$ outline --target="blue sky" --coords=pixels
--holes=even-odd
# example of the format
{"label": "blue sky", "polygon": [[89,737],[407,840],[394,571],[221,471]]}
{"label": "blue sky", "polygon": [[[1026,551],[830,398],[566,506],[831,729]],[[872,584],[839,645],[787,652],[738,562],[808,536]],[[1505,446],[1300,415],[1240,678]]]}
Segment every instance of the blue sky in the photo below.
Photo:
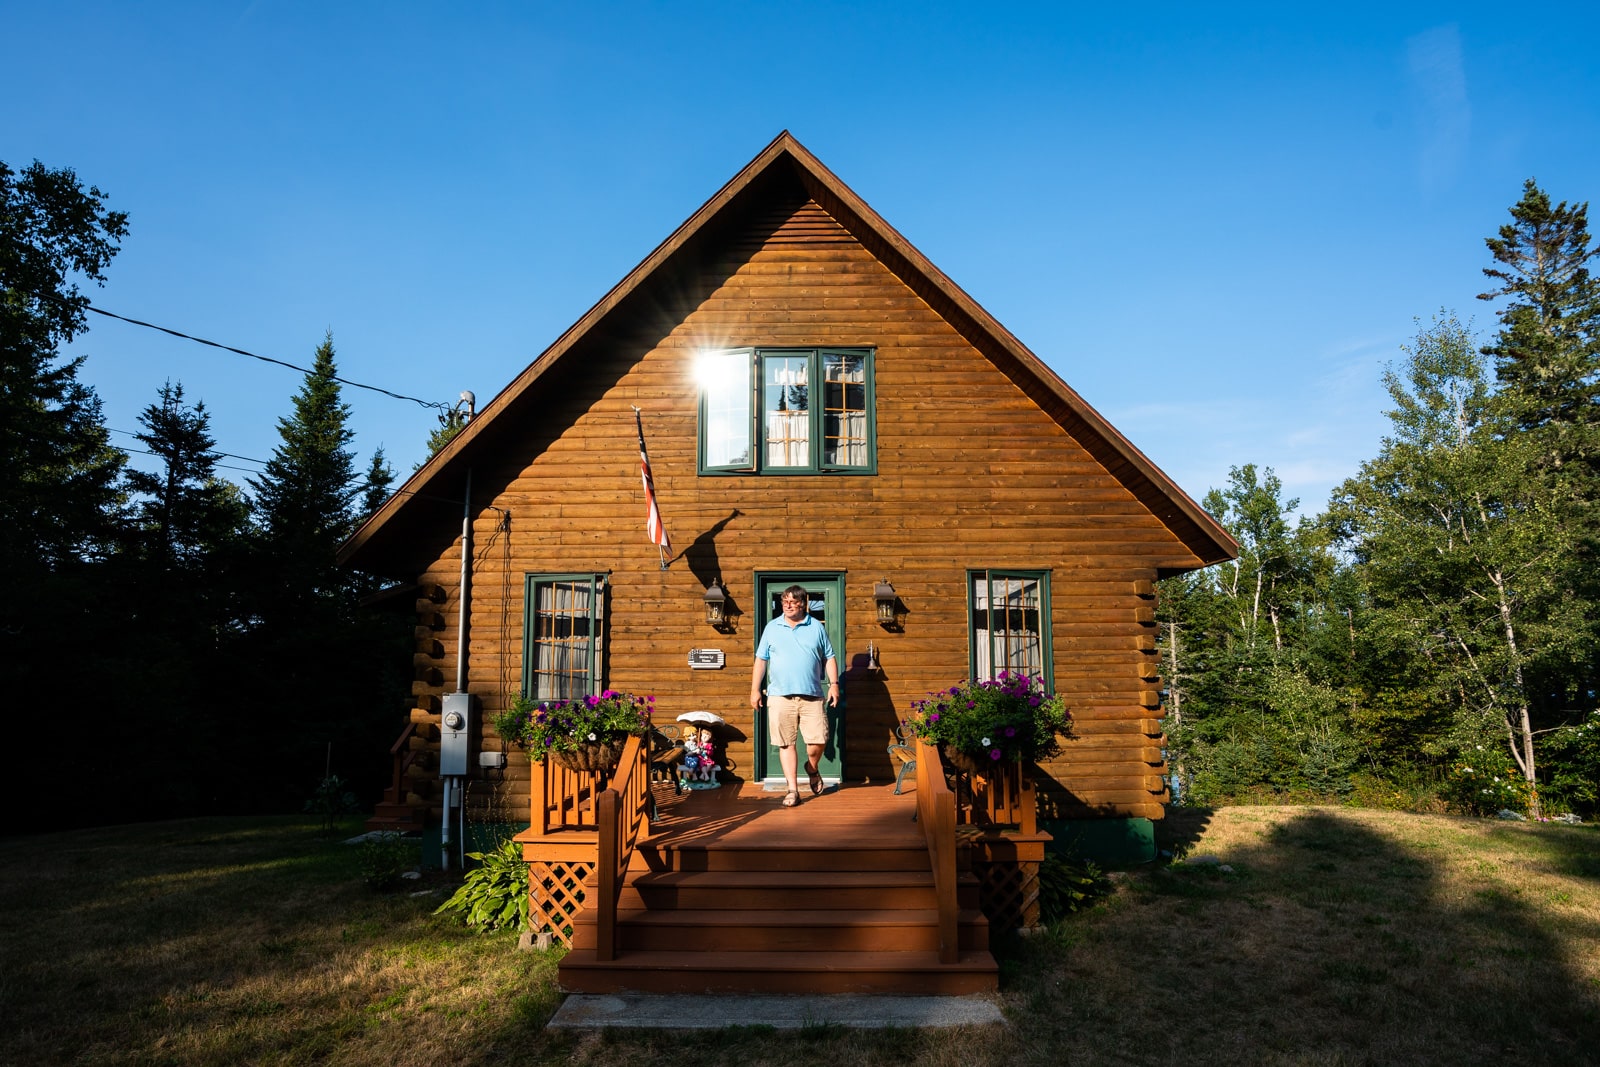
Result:
{"label": "blue sky", "polygon": [[[1558,200],[1600,196],[1600,4],[1541,4],[1537,23],[1502,4],[1340,5],[1336,10],[1146,5],[1118,14],[1105,5],[642,3],[424,5],[400,3],[39,4],[0,0],[7,60],[0,68],[0,160],[72,167],[131,216],[131,232],[95,301],[106,309],[301,364],[331,327],[343,376],[444,402],[471,388],[484,403],[785,127],[1198,499],[1236,464],[1272,466],[1309,513],[1377,447],[1385,426],[1379,375],[1424,318],[1447,307],[1491,330],[1494,310],[1480,300],[1484,245],[1532,175]],[[299,380],[291,372],[98,318],[73,346],[113,428],[127,431],[169,377],[207,404],[220,450],[265,459]],[[362,461],[380,443],[403,475],[419,460],[434,416],[417,406],[349,390]]]}

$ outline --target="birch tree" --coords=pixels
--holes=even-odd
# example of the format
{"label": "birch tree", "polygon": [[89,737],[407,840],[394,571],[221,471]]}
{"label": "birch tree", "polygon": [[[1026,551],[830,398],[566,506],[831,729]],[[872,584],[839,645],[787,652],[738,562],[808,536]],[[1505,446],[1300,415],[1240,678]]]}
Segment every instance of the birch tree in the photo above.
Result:
{"label": "birch tree", "polygon": [[1336,493],[1331,515],[1365,574],[1381,624],[1408,638],[1416,655],[1426,659],[1433,687],[1457,708],[1456,742],[1460,747],[1494,738],[1508,749],[1525,784],[1531,811],[1538,812],[1534,690],[1539,681],[1561,676],[1583,657],[1586,630],[1581,603],[1566,580],[1575,531],[1563,518],[1562,496],[1544,481],[1523,477],[1539,444],[1495,408],[1485,365],[1470,331],[1452,316],[1442,314],[1419,333],[1400,367],[1387,370],[1383,382],[1394,407],[1386,413],[1392,425],[1378,454]]}

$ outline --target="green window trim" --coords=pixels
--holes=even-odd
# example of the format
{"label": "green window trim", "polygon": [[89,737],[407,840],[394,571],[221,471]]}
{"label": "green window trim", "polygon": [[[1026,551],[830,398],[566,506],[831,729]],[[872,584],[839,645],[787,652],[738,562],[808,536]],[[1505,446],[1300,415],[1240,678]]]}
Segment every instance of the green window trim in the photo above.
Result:
{"label": "green window trim", "polygon": [[969,677],[975,680],[987,680],[1003,669],[1019,670],[1043,678],[1047,691],[1054,692],[1049,569],[992,568],[967,570],[966,586],[968,603]]}
{"label": "green window trim", "polygon": [[525,575],[522,694],[533,700],[558,700],[597,694],[603,689],[601,675],[604,660],[606,575],[590,573],[529,573]]}
{"label": "green window trim", "polygon": [[869,348],[813,347],[809,348],[738,348],[703,354],[698,368],[699,388],[698,472],[704,474],[808,475],[841,473],[876,474],[874,351]]}

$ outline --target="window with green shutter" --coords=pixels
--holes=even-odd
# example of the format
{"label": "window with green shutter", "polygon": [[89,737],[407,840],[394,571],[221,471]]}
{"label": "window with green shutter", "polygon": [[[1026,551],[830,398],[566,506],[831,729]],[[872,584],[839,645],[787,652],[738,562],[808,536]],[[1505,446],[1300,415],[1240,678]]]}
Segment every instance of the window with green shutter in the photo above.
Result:
{"label": "window with green shutter", "polygon": [[603,661],[605,576],[593,574],[527,574],[525,578],[523,693],[532,700],[562,700],[594,694],[601,690],[600,673]]}
{"label": "window with green shutter", "polygon": [[971,677],[975,680],[991,680],[1004,670],[1042,679],[1048,691],[1054,689],[1051,665],[1049,571],[989,569],[968,571],[969,623]]}
{"label": "window with green shutter", "polygon": [[746,349],[721,350],[700,355],[697,370],[700,387],[699,469],[702,474],[731,473],[794,474],[875,473],[875,431],[872,350],[827,348],[801,349]]}

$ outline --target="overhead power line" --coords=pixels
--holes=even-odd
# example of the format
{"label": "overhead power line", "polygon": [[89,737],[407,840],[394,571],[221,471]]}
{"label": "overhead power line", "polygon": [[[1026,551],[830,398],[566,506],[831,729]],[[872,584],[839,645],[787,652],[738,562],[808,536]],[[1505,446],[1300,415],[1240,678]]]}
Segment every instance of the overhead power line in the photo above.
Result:
{"label": "overhead power line", "polygon": [[[87,310],[106,317],[165,333],[169,335],[308,374],[313,373],[311,369],[302,367],[276,358],[264,356],[245,350],[144,321],[121,315],[89,304]],[[425,408],[443,412],[452,409],[450,404],[429,401],[338,376],[333,376],[336,381],[346,385],[379,393],[395,399],[413,402]]]}
{"label": "overhead power line", "polygon": [[[269,461],[224,452],[214,449],[208,449],[208,454],[241,460],[264,465]],[[137,433],[111,427],[105,427],[111,432],[137,438],[142,436]]]}

